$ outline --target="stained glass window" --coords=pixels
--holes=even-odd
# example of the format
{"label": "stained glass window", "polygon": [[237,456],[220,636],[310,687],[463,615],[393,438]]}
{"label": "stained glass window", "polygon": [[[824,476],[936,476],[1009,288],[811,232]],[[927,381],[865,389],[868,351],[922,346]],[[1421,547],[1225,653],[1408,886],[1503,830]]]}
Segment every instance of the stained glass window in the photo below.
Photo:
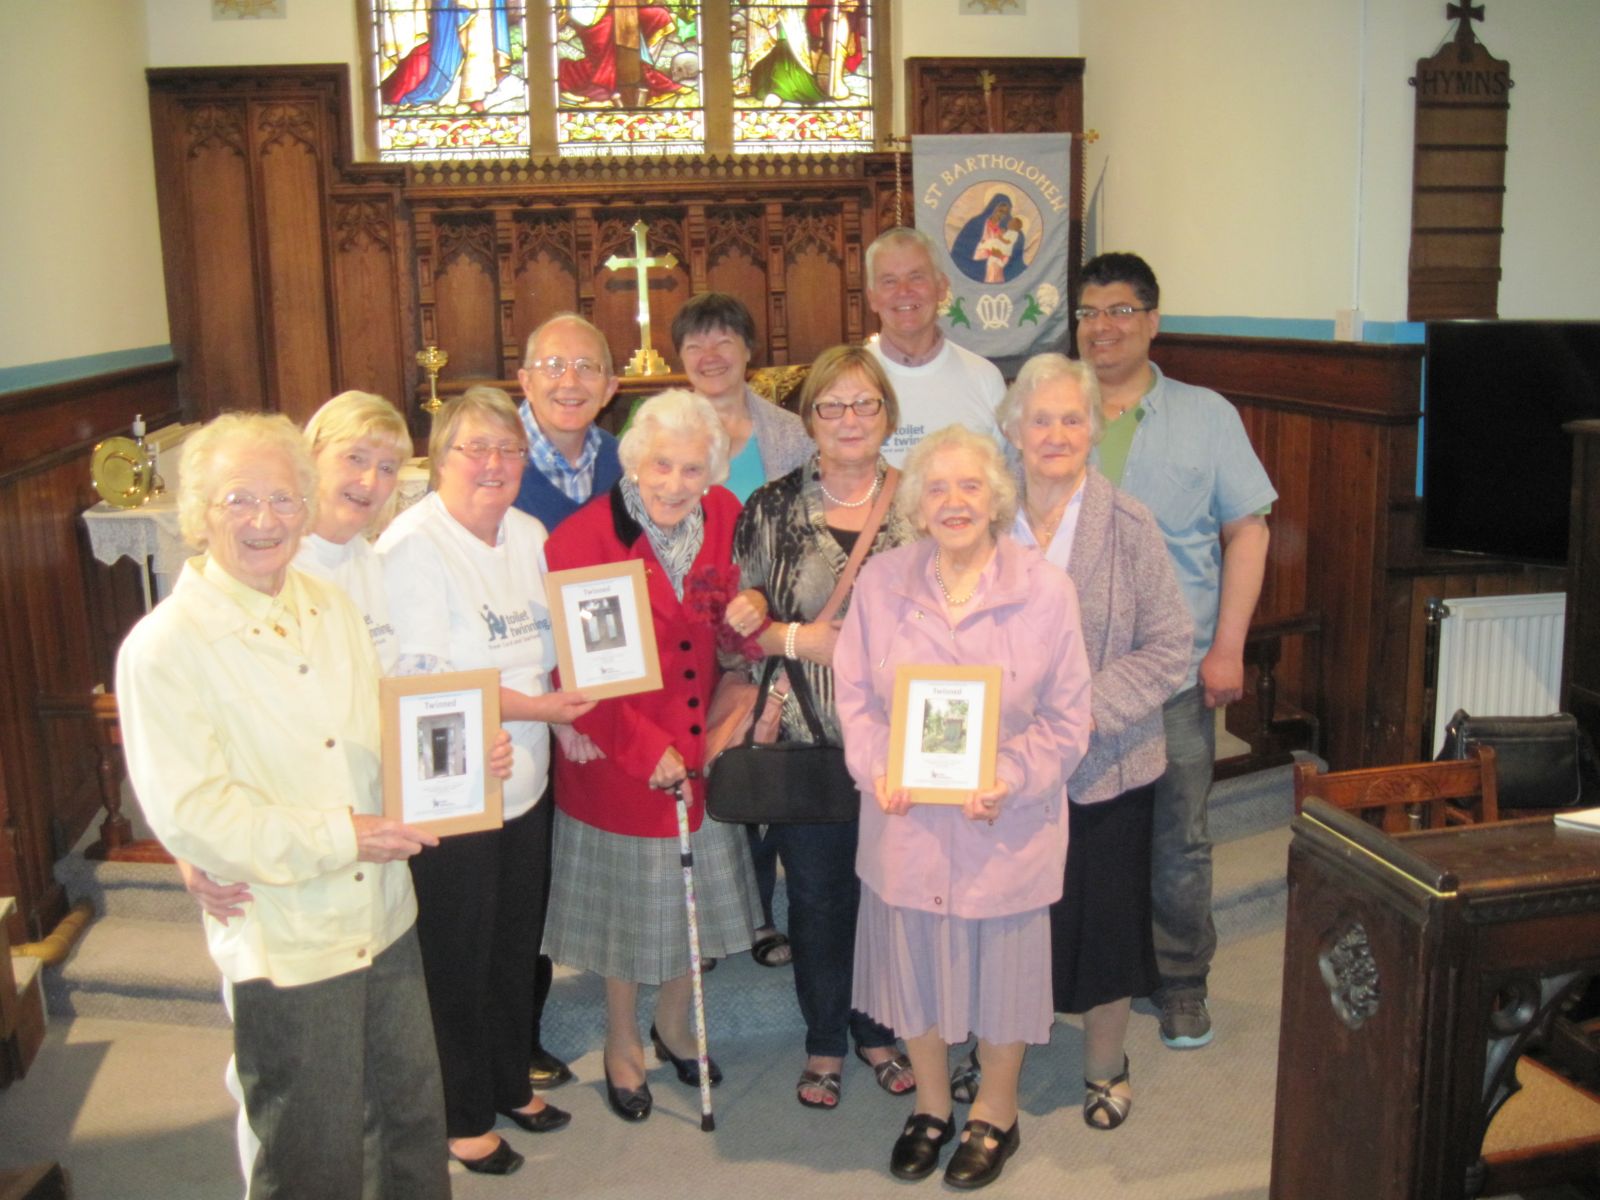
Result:
{"label": "stained glass window", "polygon": [[[368,30],[378,154],[384,160],[528,158],[536,145],[566,156],[871,150],[875,141],[873,75],[876,41],[871,0],[795,0],[774,4],[735,0],[451,0],[358,0]],[[706,62],[704,31],[713,30],[716,61]]]}
{"label": "stained glass window", "polygon": [[553,6],[558,148],[563,155],[698,153],[705,149],[706,132],[702,74],[699,0],[678,0],[666,3],[588,3],[577,0],[557,0]]}
{"label": "stained glass window", "polygon": [[530,134],[524,4],[519,0],[374,0],[375,61],[378,92],[378,150],[383,160],[522,158],[529,154]]}
{"label": "stained glass window", "polygon": [[733,69],[733,149],[737,152],[871,150],[873,141],[871,20],[869,0],[839,0],[773,4],[732,0],[730,13]]}

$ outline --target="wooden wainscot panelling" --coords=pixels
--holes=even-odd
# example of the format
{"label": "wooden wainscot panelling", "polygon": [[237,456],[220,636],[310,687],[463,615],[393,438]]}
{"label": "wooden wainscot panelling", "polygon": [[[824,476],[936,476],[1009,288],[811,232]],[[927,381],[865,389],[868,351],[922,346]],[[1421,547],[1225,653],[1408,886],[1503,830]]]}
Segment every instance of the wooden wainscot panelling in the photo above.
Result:
{"label": "wooden wainscot panelling", "polygon": [[[1384,692],[1386,588],[1392,555],[1390,524],[1396,510],[1410,504],[1414,489],[1420,386],[1420,347],[1395,347],[1163,333],[1154,344],[1151,355],[1172,378],[1218,390],[1237,406],[1248,434],[1281,496],[1270,518],[1272,541],[1258,621],[1312,611],[1321,615],[1320,654],[1324,753],[1336,770],[1373,764],[1381,740],[1376,733],[1403,711],[1403,695]],[[1285,647],[1283,694],[1297,700],[1304,682],[1294,647]]]}
{"label": "wooden wainscot panelling", "polygon": [[88,474],[92,446],[106,436],[125,433],[138,413],[153,427],[178,419],[176,365],[168,362],[0,396],[0,610],[6,615],[0,623],[0,894],[18,898],[13,941],[38,938],[66,909],[50,867],[96,816],[98,801],[90,730],[42,732],[35,705],[41,693],[86,694],[98,683],[109,683],[115,649],[132,613],[112,611],[119,592],[102,579],[108,573],[89,557],[79,513],[96,501]]}

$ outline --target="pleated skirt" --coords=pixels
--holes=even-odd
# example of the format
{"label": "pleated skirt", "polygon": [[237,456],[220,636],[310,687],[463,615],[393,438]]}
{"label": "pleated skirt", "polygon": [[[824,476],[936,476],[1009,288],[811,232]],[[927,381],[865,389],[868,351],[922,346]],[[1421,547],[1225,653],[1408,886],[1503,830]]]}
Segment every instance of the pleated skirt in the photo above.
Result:
{"label": "pleated skirt", "polygon": [[1151,902],[1151,846],[1154,784],[1132,789],[1111,800],[1088,805],[1069,804],[1069,837],[1063,897],[1049,908],[1052,948],[1053,1002],[1057,1012],[1080,1013],[1113,1000],[1150,995],[1160,982],[1153,941]]}
{"label": "pleated skirt", "polygon": [[907,1037],[933,1029],[946,1043],[959,1044],[973,1034],[997,1044],[1017,1042],[1047,1043],[1052,1026],[1049,910],[1043,908],[1003,917],[967,919],[890,906],[863,884],[857,925],[852,1006]]}
{"label": "pleated skirt", "polygon": [[[551,894],[543,950],[556,962],[611,978],[654,985],[684,975],[691,968],[683,873],[677,839],[614,834],[576,820],[558,809],[555,816]],[[726,957],[749,948],[761,914],[744,828],[707,820],[691,836],[701,956]]]}

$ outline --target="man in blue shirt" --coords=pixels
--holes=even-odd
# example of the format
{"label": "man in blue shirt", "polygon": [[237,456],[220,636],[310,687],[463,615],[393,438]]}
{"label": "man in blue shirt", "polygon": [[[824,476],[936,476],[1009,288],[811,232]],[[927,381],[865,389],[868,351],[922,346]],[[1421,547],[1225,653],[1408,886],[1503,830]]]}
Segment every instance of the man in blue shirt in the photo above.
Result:
{"label": "man in blue shirt", "polygon": [[[551,532],[595,495],[609,491],[622,475],[615,437],[596,426],[595,419],[618,390],[612,359],[605,337],[593,324],[573,313],[561,313],[546,320],[529,336],[518,378],[525,397],[519,409],[529,440],[529,459],[514,506],[536,518]],[[533,1022],[534,1033],[530,1075],[535,1088],[548,1089],[571,1080],[569,1066],[543,1047],[540,1034],[542,1011],[554,972],[548,956],[540,955]],[[549,821],[554,805],[548,802],[540,807]]]}
{"label": "man in blue shirt", "polygon": [[1159,289],[1153,270],[1136,254],[1112,253],[1096,257],[1082,268],[1076,314],[1079,355],[1094,369],[1100,386],[1105,434],[1095,453],[1097,463],[1110,480],[1151,508],[1162,528],[1195,628],[1194,650],[1186,682],[1164,707],[1168,767],[1156,786],[1152,854],[1152,915],[1161,987],[1157,994],[1163,1044],[1176,1049],[1199,1048],[1212,1039],[1206,980],[1217,939],[1211,911],[1212,867],[1206,812],[1215,754],[1215,709],[1242,697],[1244,642],[1263,581],[1269,538],[1266,516],[1277,495],[1251,446],[1235,408],[1216,392],[1167,379],[1148,357],[1159,326]]}

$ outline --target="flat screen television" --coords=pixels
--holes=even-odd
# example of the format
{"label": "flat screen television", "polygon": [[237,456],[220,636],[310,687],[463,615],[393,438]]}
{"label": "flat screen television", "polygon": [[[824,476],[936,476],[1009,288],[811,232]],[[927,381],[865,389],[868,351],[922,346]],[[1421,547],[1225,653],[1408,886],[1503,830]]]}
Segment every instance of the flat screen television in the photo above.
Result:
{"label": "flat screen television", "polygon": [[1562,423],[1600,416],[1600,321],[1437,321],[1426,326],[1423,450],[1424,540],[1429,549],[1477,553],[1515,561],[1563,563],[1568,554],[1572,445]]}

